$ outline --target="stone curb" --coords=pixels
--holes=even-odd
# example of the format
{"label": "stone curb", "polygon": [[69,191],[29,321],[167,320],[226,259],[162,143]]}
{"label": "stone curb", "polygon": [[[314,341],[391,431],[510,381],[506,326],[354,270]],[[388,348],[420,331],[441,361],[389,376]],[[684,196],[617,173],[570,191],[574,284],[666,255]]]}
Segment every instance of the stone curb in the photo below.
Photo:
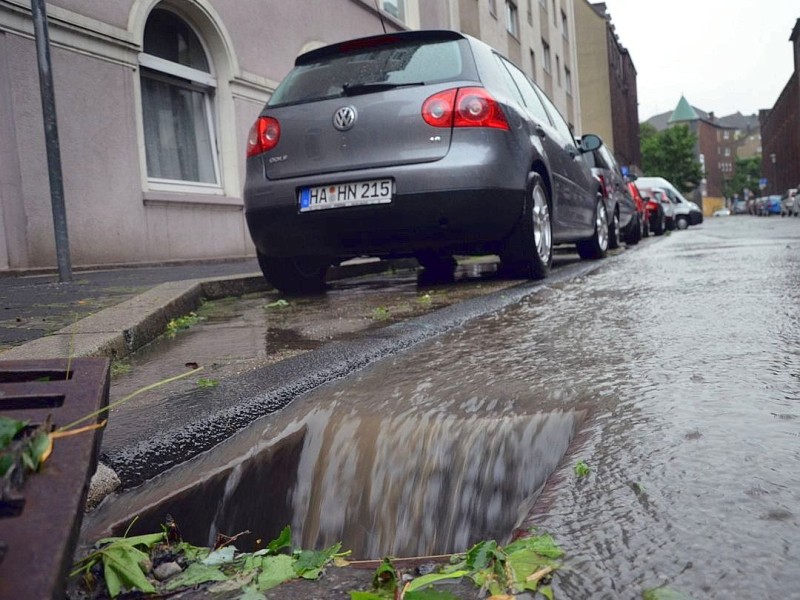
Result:
{"label": "stone curb", "polygon": [[[115,359],[125,358],[163,333],[171,320],[197,309],[203,301],[264,291],[271,289],[260,273],[167,282],[156,286],[140,295],[84,318],[52,334],[9,349],[0,354],[0,360],[23,360],[99,356]],[[416,267],[416,261],[410,260],[392,261],[359,261],[330,269],[328,279],[332,280],[395,269]]]}

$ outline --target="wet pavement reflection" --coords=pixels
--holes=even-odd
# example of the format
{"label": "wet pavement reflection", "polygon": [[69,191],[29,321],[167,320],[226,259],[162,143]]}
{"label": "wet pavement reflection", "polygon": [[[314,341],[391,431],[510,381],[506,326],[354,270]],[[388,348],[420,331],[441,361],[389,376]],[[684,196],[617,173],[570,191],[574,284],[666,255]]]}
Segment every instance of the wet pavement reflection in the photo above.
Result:
{"label": "wet pavement reflection", "polygon": [[[393,553],[458,551],[488,535],[506,542],[515,526],[535,526],[553,534],[566,553],[566,565],[553,580],[557,598],[640,598],[644,590],[666,585],[693,597],[798,598],[800,455],[800,220],[730,217],[644,244],[587,276],[546,286],[523,302],[376,363],[354,375],[318,388],[218,448],[90,517],[96,527],[190,485],[199,473],[219,473],[222,505],[242,486],[241,465],[291,434],[303,435],[292,460],[284,498],[294,530],[307,546],[341,540],[370,558]],[[579,459],[590,465],[590,475],[578,478],[572,468]]]}

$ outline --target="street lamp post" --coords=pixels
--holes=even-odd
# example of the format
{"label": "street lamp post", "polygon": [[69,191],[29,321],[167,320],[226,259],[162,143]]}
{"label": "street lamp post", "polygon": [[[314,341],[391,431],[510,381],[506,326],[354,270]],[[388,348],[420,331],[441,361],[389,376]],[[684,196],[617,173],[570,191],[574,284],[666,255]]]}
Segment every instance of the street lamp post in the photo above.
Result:
{"label": "street lamp post", "polygon": [[776,170],[776,160],[777,158],[775,153],[771,153],[770,158],[772,165],[772,171],[773,190],[775,194],[779,193],[778,190]]}

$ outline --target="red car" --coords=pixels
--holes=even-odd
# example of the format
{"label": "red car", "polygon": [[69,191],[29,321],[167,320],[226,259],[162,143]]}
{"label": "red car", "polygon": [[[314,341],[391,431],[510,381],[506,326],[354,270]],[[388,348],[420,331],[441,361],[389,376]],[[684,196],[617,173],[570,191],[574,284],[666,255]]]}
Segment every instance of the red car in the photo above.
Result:
{"label": "red car", "polygon": [[648,210],[648,203],[642,197],[634,182],[630,181],[627,185],[635,204],[635,211],[638,216],[637,220],[640,226],[638,232],[632,232],[627,242],[630,244],[636,244],[644,237],[649,237],[651,229],[650,226],[651,222],[650,218],[650,214]]}
{"label": "red car", "polygon": [[[657,236],[663,235],[668,228],[668,224],[664,208],[658,200],[658,194],[655,198],[649,195],[643,197],[636,187],[638,197],[642,199],[646,209],[648,226],[650,232]],[[629,186],[637,187],[633,183],[629,183]]]}

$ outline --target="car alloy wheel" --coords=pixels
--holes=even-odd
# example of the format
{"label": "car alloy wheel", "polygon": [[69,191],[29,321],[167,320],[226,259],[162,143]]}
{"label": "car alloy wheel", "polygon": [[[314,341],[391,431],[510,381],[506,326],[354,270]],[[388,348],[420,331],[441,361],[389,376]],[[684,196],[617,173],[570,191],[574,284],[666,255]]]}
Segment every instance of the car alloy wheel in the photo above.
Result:
{"label": "car alloy wheel", "polygon": [[676,219],[676,225],[675,225],[678,230],[683,230],[687,229],[689,225],[688,220],[685,216],[681,216]]}
{"label": "car alloy wheel", "polygon": [[597,244],[601,251],[604,252],[608,249],[609,245],[608,226],[608,216],[606,207],[603,201],[598,199],[595,226],[596,230]]}
{"label": "car alloy wheel", "polygon": [[541,180],[537,178],[534,182],[531,193],[532,201],[533,234],[537,255],[542,263],[549,265],[552,253],[552,233],[550,213],[545,192],[541,184]]}
{"label": "car alloy wheel", "polygon": [[600,259],[605,257],[608,247],[608,215],[606,205],[599,196],[596,204],[594,233],[591,238],[577,242],[577,249],[579,256],[583,259]]}

